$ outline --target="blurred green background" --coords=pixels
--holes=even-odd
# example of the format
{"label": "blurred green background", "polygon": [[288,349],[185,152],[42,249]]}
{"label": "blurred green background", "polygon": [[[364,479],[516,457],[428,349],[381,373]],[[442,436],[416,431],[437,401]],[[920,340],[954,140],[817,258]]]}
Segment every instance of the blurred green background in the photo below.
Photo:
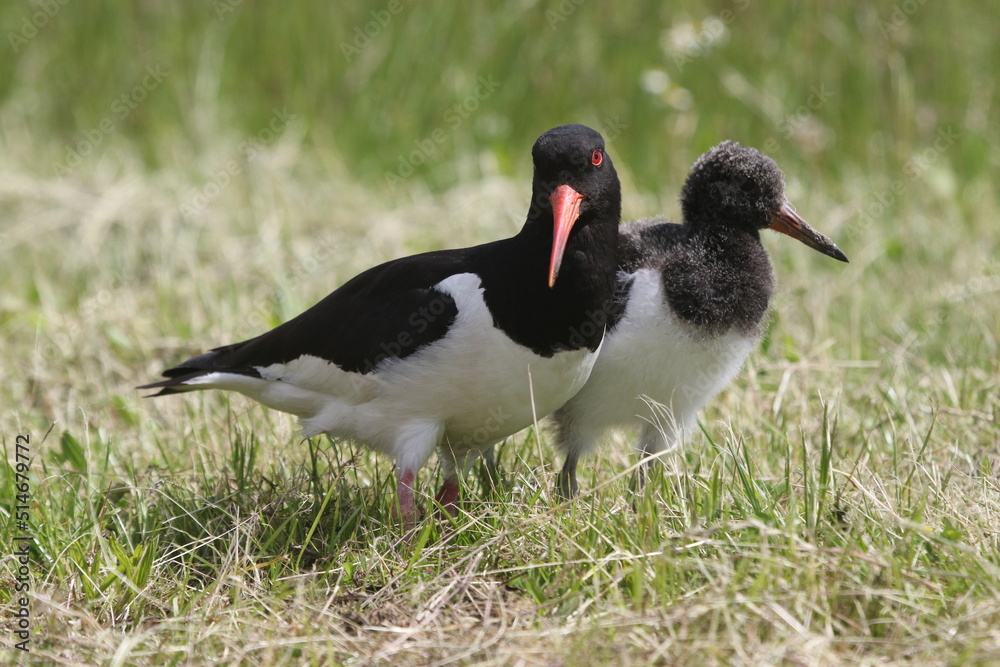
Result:
{"label": "blurred green background", "polygon": [[[415,173],[437,191],[494,169],[509,175],[525,165],[533,138],[551,126],[577,120],[612,134],[615,155],[641,191],[676,193],[679,179],[697,153],[727,137],[768,149],[787,170],[808,178],[857,174],[878,179],[900,171],[946,127],[958,135],[943,161],[960,184],[997,168],[998,121],[994,103],[1000,48],[996,36],[1000,7],[996,3],[903,1],[799,3],[789,6],[748,1],[604,3],[578,0],[493,2],[473,5],[392,1],[280,5],[229,0],[173,3],[139,2],[95,6],[50,0],[4,3],[0,15],[8,45],[0,64],[5,143],[22,141],[11,133],[27,132],[32,165],[44,175],[106,118],[117,120],[114,129],[82,162],[91,169],[112,146],[129,143],[151,170],[195,158],[218,126],[253,136],[269,123],[275,109],[288,109],[304,127],[307,147],[339,156],[360,181],[381,186],[419,142],[443,129],[444,137]],[[150,67],[166,74],[124,118],[118,119],[114,104],[146,78]]]}
{"label": "blurred green background", "polygon": [[[487,241],[518,228],[523,201],[509,194],[510,207],[479,212],[450,206],[454,192],[476,193],[493,178],[528,186],[531,142],[548,127],[569,122],[586,123],[604,132],[625,187],[625,219],[664,213],[676,218],[678,192],[694,157],[725,138],[735,139],[771,153],[787,174],[790,199],[813,225],[833,238],[853,261],[847,269],[789,242],[766,239],[788,298],[803,299],[846,328],[833,331],[802,306],[776,307],[778,317],[795,317],[810,333],[790,333],[807,348],[812,335],[837,339],[836,358],[880,359],[889,344],[916,332],[927,359],[989,363],[1000,278],[995,229],[1000,152],[997,98],[1000,4],[887,0],[872,3],[814,2],[786,6],[748,1],[607,3],[567,0],[451,4],[390,1],[280,5],[232,0],[101,5],[43,0],[2,4],[6,54],[0,61],[0,248],[16,273],[0,306],[0,324],[21,321],[16,334],[25,345],[65,314],[83,308],[112,319],[116,311],[96,302],[106,289],[119,304],[133,287],[138,300],[156,284],[162,322],[202,341],[209,336],[201,320],[179,325],[174,309],[186,314],[189,302],[172,277],[215,266],[220,275],[193,287],[210,313],[214,299],[265,292],[276,282],[267,267],[289,266],[312,251],[295,245],[323,237],[338,273],[320,278],[303,273],[276,287],[284,301],[269,309],[262,322],[217,336],[250,335],[296,314],[365,266],[408,252]],[[243,279],[224,266],[220,252],[252,235],[257,242],[228,252],[249,259]],[[412,203],[434,201],[435,212],[412,213]],[[401,227],[384,224],[387,210],[402,217]],[[48,314],[24,321],[36,303]],[[123,331],[122,342],[143,334]]]}

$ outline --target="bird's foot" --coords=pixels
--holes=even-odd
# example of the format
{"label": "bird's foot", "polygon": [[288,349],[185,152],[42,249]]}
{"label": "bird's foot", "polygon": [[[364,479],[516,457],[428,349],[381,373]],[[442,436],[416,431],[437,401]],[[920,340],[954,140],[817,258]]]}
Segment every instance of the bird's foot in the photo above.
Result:
{"label": "bird's foot", "polygon": [[576,466],[577,462],[576,457],[568,456],[564,465],[557,478],[556,491],[556,495],[559,500],[564,501],[570,500],[578,494],[579,490],[576,475]]}
{"label": "bird's foot", "polygon": [[459,487],[457,478],[454,479],[446,478],[435,497],[436,501],[446,513],[453,518],[457,516],[457,504]]}
{"label": "bird's foot", "polygon": [[415,479],[415,471],[406,470],[400,475],[397,487],[397,501],[392,508],[392,517],[394,521],[400,524],[404,531],[411,531],[415,528],[421,517],[421,512],[415,505],[413,484]]}

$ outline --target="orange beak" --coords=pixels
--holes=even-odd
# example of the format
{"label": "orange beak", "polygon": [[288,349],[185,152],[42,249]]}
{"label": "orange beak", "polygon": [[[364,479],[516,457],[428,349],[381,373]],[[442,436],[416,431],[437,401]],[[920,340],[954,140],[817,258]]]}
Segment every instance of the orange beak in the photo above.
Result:
{"label": "orange beak", "polygon": [[846,255],[827,237],[814,229],[802,218],[798,214],[786,200],[772,216],[771,229],[785,234],[826,255],[838,260],[845,262],[849,261]]}
{"label": "orange beak", "polygon": [[550,198],[554,218],[553,241],[550,262],[548,281],[548,287],[553,287],[560,268],[568,237],[572,228],[579,216],[580,206],[584,197],[568,185],[562,185],[555,189]]}

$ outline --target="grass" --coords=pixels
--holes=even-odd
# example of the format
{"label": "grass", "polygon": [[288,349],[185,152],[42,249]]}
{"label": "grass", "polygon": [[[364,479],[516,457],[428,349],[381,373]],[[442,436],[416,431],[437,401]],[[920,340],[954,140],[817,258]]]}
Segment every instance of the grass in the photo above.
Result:
{"label": "grass", "polygon": [[[501,9],[404,7],[350,63],[338,46],[387,3],[346,10],[211,5],[96,12],[68,3],[0,65],[0,240],[5,279],[0,301],[0,433],[9,466],[0,468],[0,532],[15,544],[15,437],[31,435],[32,652],[2,648],[2,660],[65,664],[994,664],[1000,661],[1000,391],[997,217],[996,44],[985,5],[884,2],[858,9],[846,3],[788,12],[743,3],[713,4],[717,25],[697,3],[655,7],[510,3]],[[768,336],[737,381],[702,414],[701,431],[639,494],[632,490],[634,434],[618,434],[580,469],[584,496],[567,505],[553,499],[556,460],[546,428],[513,436],[499,450],[504,479],[494,488],[478,470],[465,482],[463,512],[452,522],[425,521],[410,543],[391,525],[392,465],[352,442],[298,441],[292,420],[236,396],[198,395],[146,401],[133,389],[188,353],[258,333],[300,312],[356,273],[382,260],[433,248],[462,246],[510,235],[523,221],[529,174],[528,147],[541,130],[571,120],[602,128],[625,183],[625,218],[677,213],[676,196],[691,160],[724,137],[766,148],[784,167],[798,212],[843,247],[852,264],[842,266],[776,234],[765,237],[780,285]],[[454,129],[444,115],[475,92],[480,75],[502,82]],[[8,556],[0,573],[4,624],[14,627],[16,561]],[[7,3],[0,13],[5,32],[22,30],[28,6]],[[168,74],[138,98],[148,67],[161,63]],[[413,55],[440,34],[434,66]],[[420,476],[421,491],[433,490],[437,473],[430,465]],[[136,106],[120,119],[113,104],[123,96]],[[391,184],[402,159],[414,172]],[[430,138],[436,150],[412,160]]]}

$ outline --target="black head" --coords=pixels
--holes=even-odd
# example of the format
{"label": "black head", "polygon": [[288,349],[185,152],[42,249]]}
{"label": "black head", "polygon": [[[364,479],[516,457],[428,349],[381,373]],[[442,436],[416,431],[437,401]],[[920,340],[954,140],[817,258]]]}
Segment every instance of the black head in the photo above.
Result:
{"label": "black head", "polygon": [[567,124],[550,129],[541,135],[536,141],[532,149],[532,155],[536,176],[556,178],[563,172],[571,173],[593,171],[600,166],[608,167],[614,173],[606,154],[602,158],[603,162],[595,163],[594,151],[606,152],[604,139],[600,133],[586,126],[578,124]]}
{"label": "black head", "polygon": [[782,232],[831,257],[846,262],[847,258],[831,240],[811,227],[795,211],[785,198],[783,174],[774,160],[755,149],[743,146],[733,141],[725,141],[699,157],[695,162],[682,190],[682,210],[685,224],[694,227],[721,225],[756,231],[767,227]]}
{"label": "black head", "polygon": [[573,124],[557,127],[547,131],[538,138],[532,150],[534,168],[532,204],[526,227],[545,223],[551,224],[553,241],[549,270],[549,287],[555,283],[569,235],[578,235],[585,227],[596,224],[617,227],[621,213],[621,198],[620,183],[602,136],[597,132],[583,125]]}

